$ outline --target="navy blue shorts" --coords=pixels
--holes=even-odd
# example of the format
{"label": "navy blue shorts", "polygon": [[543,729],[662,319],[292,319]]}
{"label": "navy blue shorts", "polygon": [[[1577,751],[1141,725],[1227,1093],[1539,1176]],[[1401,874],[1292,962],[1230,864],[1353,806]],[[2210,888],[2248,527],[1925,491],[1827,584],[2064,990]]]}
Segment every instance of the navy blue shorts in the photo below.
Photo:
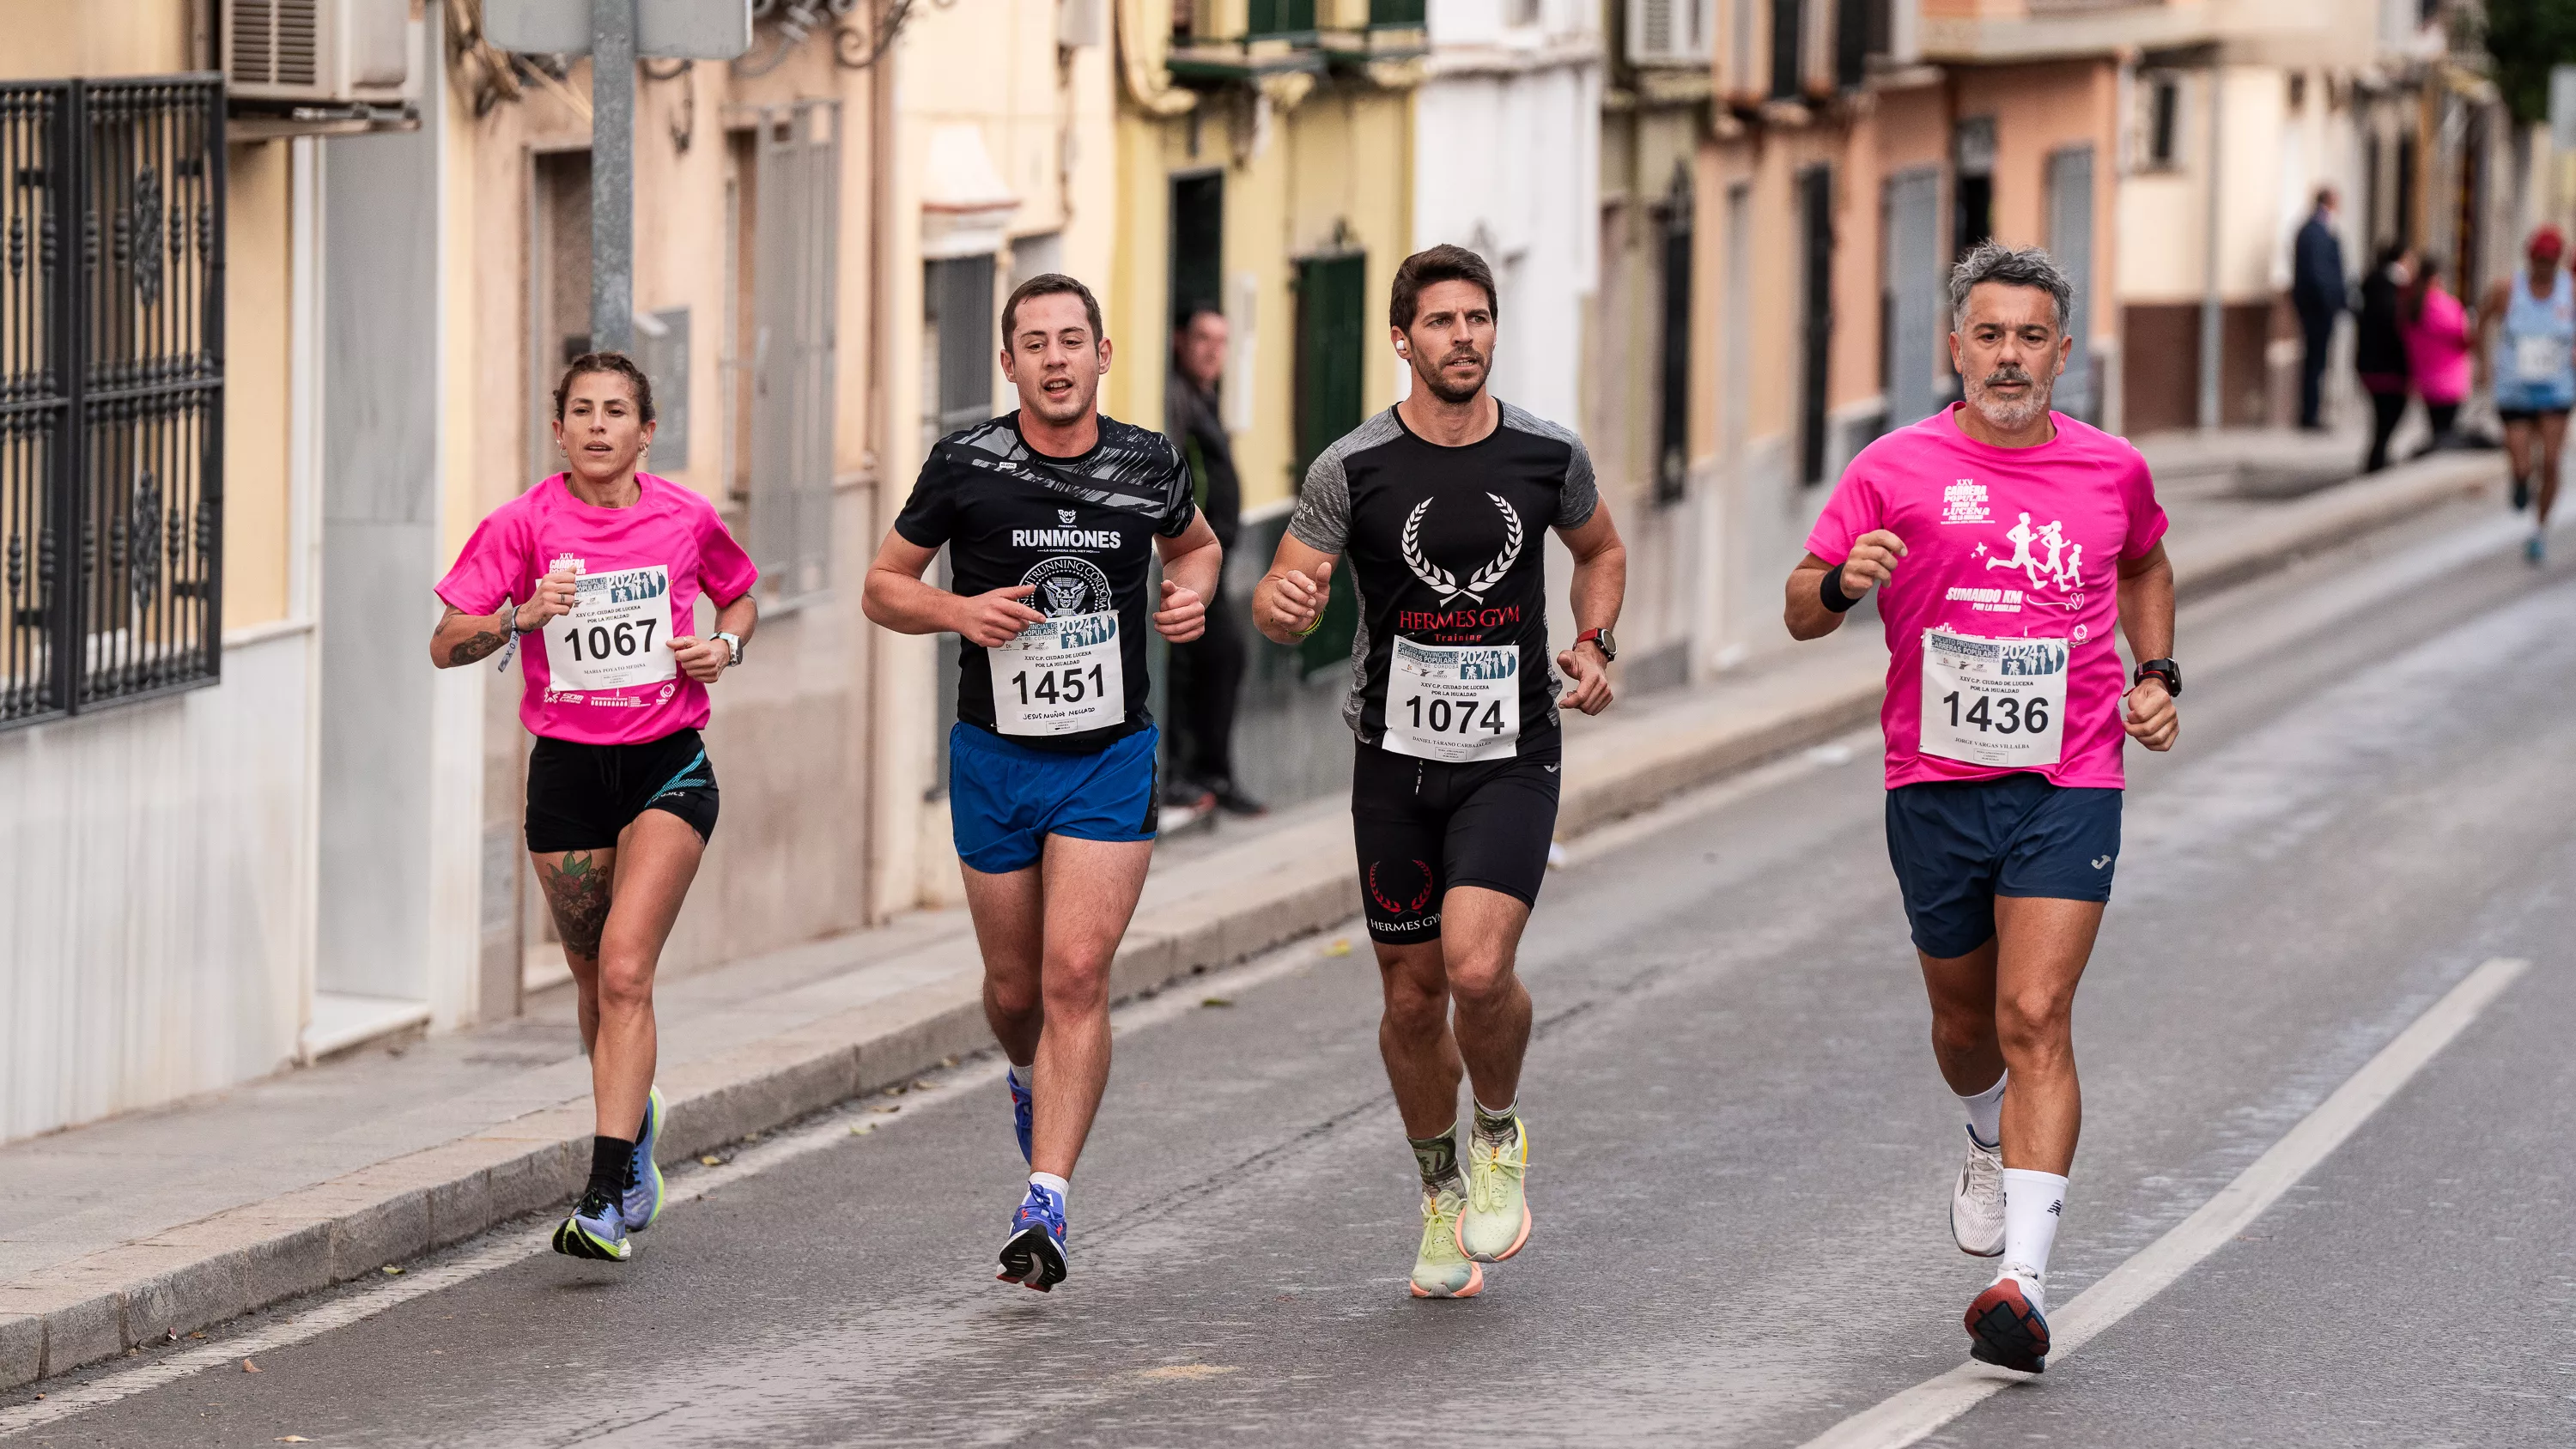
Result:
{"label": "navy blue shorts", "polygon": [[1151,840],[1156,835],[1158,730],[1150,725],[1093,753],[1071,754],[1032,749],[962,720],[953,726],[950,741],[950,800],[954,845],[967,866],[986,874],[1010,873],[1037,864],[1046,835],[1112,842]]}
{"label": "navy blue shorts", "polygon": [[2051,898],[2106,902],[2110,898],[2120,844],[2123,791],[2114,788],[2058,787],[2039,774],[2023,772],[1989,780],[1917,783],[1890,789],[1885,797],[1889,855],[1900,884],[1914,942],[1922,953],[1940,960],[1965,956],[1986,943],[1995,933],[1994,899],[1999,896]]}

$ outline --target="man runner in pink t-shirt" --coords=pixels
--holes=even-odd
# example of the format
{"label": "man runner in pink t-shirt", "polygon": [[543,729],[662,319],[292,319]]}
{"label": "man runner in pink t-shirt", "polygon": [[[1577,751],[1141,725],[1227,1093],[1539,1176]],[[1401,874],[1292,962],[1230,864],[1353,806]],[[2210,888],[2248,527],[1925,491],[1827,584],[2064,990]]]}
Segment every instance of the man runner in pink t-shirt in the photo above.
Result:
{"label": "man runner in pink t-shirt", "polygon": [[[2108,900],[2119,847],[2125,740],[2167,751],[2178,731],[2172,572],[2160,540],[2167,525],[2142,458],[2125,442],[2048,408],[2071,347],[2072,286],[2045,251],[1981,244],[1951,273],[1952,351],[1966,401],[1871,443],[1847,468],[1787,585],[1786,626],[1800,640],[1824,636],[1875,589],[1891,655],[1884,708],[1888,841],[1932,1005],[1935,1060],[1967,1113],[1971,1150],[1952,1191],[1951,1224],[1961,1250],[2003,1263],[1965,1315],[1974,1358],[2039,1373],[2049,1350],[2043,1282],[2080,1126],[2080,1094],[2071,1045],[2071,1004]],[[2123,669],[2113,634],[2123,631],[2141,664],[2132,678]]]}

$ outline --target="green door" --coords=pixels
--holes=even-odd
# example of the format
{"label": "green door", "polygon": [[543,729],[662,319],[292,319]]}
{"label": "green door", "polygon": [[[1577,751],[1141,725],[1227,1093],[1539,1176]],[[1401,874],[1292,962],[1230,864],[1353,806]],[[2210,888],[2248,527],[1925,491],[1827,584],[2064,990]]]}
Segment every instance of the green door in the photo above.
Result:
{"label": "green door", "polygon": [[[1365,255],[1356,253],[1303,259],[1298,263],[1295,386],[1297,484],[1301,488],[1307,467],[1325,448],[1358,426],[1364,417]],[[1348,568],[1336,569],[1328,607],[1316,630],[1299,644],[1301,672],[1311,675],[1347,662],[1356,632],[1358,610]]]}

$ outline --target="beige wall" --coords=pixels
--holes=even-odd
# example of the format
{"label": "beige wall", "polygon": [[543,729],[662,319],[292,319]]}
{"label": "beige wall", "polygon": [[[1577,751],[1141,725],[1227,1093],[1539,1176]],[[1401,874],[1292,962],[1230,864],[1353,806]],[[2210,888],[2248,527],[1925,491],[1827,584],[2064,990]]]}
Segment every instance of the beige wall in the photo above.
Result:
{"label": "beige wall", "polygon": [[225,292],[224,539],[223,620],[227,632],[281,619],[288,613],[289,489],[288,460],[290,342],[289,143],[274,141],[229,146]]}
{"label": "beige wall", "polygon": [[0,47],[0,80],[12,80],[165,74],[202,68],[190,55],[190,6],[187,0],[0,0],[0,34],[9,38]]}

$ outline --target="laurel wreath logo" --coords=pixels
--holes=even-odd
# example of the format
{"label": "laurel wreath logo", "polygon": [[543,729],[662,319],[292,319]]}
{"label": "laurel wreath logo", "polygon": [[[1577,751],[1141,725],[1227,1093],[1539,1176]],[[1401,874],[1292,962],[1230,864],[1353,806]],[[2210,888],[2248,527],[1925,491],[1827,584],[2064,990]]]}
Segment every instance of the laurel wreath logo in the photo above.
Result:
{"label": "laurel wreath logo", "polygon": [[1400,539],[1402,556],[1417,577],[1441,595],[1443,603],[1460,595],[1482,604],[1485,594],[1503,581],[1519,557],[1526,537],[1520,516],[1501,496],[1490,493],[1486,495],[1502,514],[1506,525],[1505,543],[1499,554],[1460,586],[1454,574],[1427,559],[1419,547],[1419,529],[1432,500],[1426,497],[1409,513]]}
{"label": "laurel wreath logo", "polygon": [[1427,862],[1417,859],[1411,862],[1423,875],[1424,883],[1421,890],[1409,904],[1400,905],[1379,890],[1377,876],[1380,863],[1372,863],[1367,869],[1366,884],[1370,895],[1379,906],[1391,915],[1409,914],[1421,911],[1431,900],[1436,879]]}

